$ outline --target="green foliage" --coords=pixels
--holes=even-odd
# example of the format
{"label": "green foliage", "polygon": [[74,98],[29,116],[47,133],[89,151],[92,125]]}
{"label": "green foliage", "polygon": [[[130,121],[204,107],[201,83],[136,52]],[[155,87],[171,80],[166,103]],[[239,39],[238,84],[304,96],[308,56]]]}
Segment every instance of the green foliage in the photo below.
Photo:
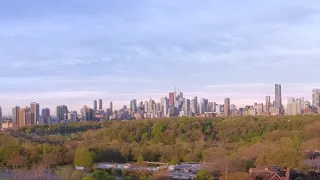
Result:
{"label": "green foliage", "polygon": [[200,169],[198,173],[196,178],[198,179],[196,180],[214,180],[214,179],[213,175],[209,172],[205,170],[201,169]]}
{"label": "green foliage", "polygon": [[138,164],[142,164],[144,160],[143,156],[141,155],[137,158],[137,162]]}
{"label": "green foliage", "polygon": [[88,150],[89,149],[83,146],[81,146],[77,148],[74,161],[74,165],[77,166],[88,168],[89,168],[93,165],[94,159],[93,159],[94,157],[92,153]]}
{"label": "green foliage", "polygon": [[113,180],[114,178],[108,173],[104,171],[99,170],[97,171],[93,171],[95,172],[91,173],[91,176],[96,180]]}

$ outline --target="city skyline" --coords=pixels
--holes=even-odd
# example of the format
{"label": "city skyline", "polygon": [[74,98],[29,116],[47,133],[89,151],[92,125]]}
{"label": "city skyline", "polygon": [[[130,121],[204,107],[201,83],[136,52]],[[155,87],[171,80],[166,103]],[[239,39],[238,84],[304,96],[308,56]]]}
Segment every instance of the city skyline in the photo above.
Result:
{"label": "city skyline", "polygon": [[282,84],[282,97],[284,105],[288,97],[303,97],[307,100],[311,100],[310,91],[314,88],[320,87],[317,76],[314,75],[320,63],[320,37],[318,32],[320,17],[320,2],[314,0],[298,1],[269,1],[261,2],[249,0],[240,2],[235,0],[217,1],[178,1],[160,0],[148,1],[138,0],[133,2],[123,1],[97,0],[93,2],[83,0],[73,1],[56,0],[49,3],[41,0],[35,0],[31,3],[19,0],[4,1],[0,9],[0,85],[0,104],[3,108],[4,115],[9,114],[15,105],[25,106],[36,100],[42,107],[54,109],[56,105],[65,104],[72,110],[78,110],[84,105],[92,106],[92,100],[101,98],[104,102],[113,101],[115,110],[135,97],[137,101],[152,98],[158,100],[172,90],[173,86],[180,87],[187,97],[199,96],[222,103],[225,97],[229,97],[231,102],[240,106],[256,102],[265,102],[265,95],[269,95],[274,99],[274,83]]}
{"label": "city skyline", "polygon": [[[218,101],[204,96],[200,96],[196,94],[189,94],[182,91],[176,91],[175,88],[165,94],[158,94],[155,98],[151,96],[145,99],[130,98],[127,102],[115,102],[118,103],[124,103],[122,104],[117,104],[114,106],[114,102],[98,98],[91,100],[91,106],[90,103],[86,104],[81,104],[78,109],[76,108],[74,109],[69,106],[67,102],[58,104],[53,107],[43,106],[38,102],[32,102],[26,105],[17,104],[10,108],[10,113],[6,114],[1,105],[3,115],[6,116],[11,115],[12,109],[14,107],[27,107],[32,109],[32,104],[38,103],[39,113],[41,113],[40,110],[44,108],[48,108],[51,110],[51,114],[57,116],[56,111],[57,106],[64,106],[68,107],[69,112],[75,111],[80,112],[83,107],[85,106],[92,109],[96,111],[96,110],[100,110],[100,102],[103,107],[102,110],[108,109],[112,102],[112,109],[115,110],[122,109],[124,105],[131,109],[133,106],[133,104],[137,105],[141,102],[148,102],[151,98],[154,102],[159,103],[163,102],[163,98],[167,98],[168,104],[169,105],[171,104],[170,99],[170,93],[174,97],[178,95],[173,92],[182,93],[184,98],[191,100],[191,104],[193,98],[196,97],[199,104],[203,99],[207,99],[210,102],[214,102],[223,106],[226,102],[226,98],[229,99],[229,106],[234,105],[238,108],[244,107],[248,105],[253,105],[256,103],[262,103],[265,105],[268,103],[272,104],[274,102],[276,107],[276,96],[277,92],[280,93],[281,103],[285,110],[286,109],[286,105],[293,102],[296,97],[303,98],[303,101],[308,101],[313,106],[313,99],[316,98],[313,91],[317,90],[320,92],[320,89],[316,88],[311,89],[309,93],[310,98],[303,97],[298,94],[290,94],[294,96],[286,96],[282,91],[283,85],[279,84],[274,84],[273,87],[274,93],[266,94],[262,99],[257,96],[253,95],[252,97],[257,99],[250,103],[238,104],[234,102],[232,98],[226,96],[222,98],[222,101]],[[251,86],[251,88],[258,86],[264,86],[267,84],[255,84],[255,86]],[[223,86],[228,88],[233,87],[230,85]],[[320,93],[317,94],[318,100],[320,97]],[[132,104],[133,99],[136,101]],[[280,87],[280,92],[278,90],[278,87]],[[41,108],[39,110],[39,103]],[[137,107],[133,107],[136,109],[137,111]],[[95,109],[95,105],[97,109]]]}

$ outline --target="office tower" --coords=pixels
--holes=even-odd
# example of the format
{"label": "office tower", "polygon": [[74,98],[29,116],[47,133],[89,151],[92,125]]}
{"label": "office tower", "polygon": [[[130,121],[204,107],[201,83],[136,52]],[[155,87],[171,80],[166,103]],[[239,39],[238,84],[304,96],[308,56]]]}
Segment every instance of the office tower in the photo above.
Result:
{"label": "office tower", "polygon": [[102,99],[99,99],[99,110],[102,110],[103,108],[103,103]]}
{"label": "office tower", "polygon": [[26,112],[26,109],[25,108],[21,108],[20,110],[19,108],[19,116],[18,123],[18,127],[22,127],[26,126],[26,120],[25,122],[26,118],[25,120],[26,114],[25,116]]}
{"label": "office tower", "polygon": [[266,107],[264,111],[265,111],[269,112],[272,105],[271,103],[271,99],[270,96],[266,96],[266,98],[265,107]]}
{"label": "office tower", "polygon": [[153,110],[154,105],[153,107],[154,102],[150,97],[148,104],[148,113],[152,113],[154,109]]}
{"label": "office tower", "polygon": [[319,108],[320,106],[320,89],[313,89],[312,92],[312,106]]}
{"label": "office tower", "polygon": [[39,103],[33,102],[30,104],[30,108],[33,118],[31,119],[31,123],[32,125],[40,123],[39,122],[39,118],[40,110]]}
{"label": "office tower", "polygon": [[40,115],[45,116],[50,116],[50,109],[46,107],[47,108],[43,108],[42,110],[42,114]]}
{"label": "office tower", "polygon": [[145,101],[144,104],[144,112],[149,112],[149,105],[148,101]]}
{"label": "office tower", "polygon": [[275,107],[279,108],[280,109],[280,113],[282,109],[282,104],[281,89],[281,85],[279,84],[275,84]]}
{"label": "office tower", "polygon": [[83,120],[87,121],[95,119],[94,118],[94,109],[89,108],[86,106],[84,106],[81,110],[81,115],[82,113]]}
{"label": "office tower", "polygon": [[112,115],[113,113],[113,102],[111,100],[109,103],[109,108],[111,112]]}
{"label": "office tower", "polygon": [[0,123],[2,120],[2,107],[0,105]]}
{"label": "office tower", "polygon": [[224,116],[227,117],[230,115],[230,99],[229,98],[225,98],[224,101],[224,108],[223,106],[224,112]]}
{"label": "office tower", "polygon": [[156,109],[155,107],[155,112],[157,112],[161,111],[161,103],[156,103],[155,105]]}
{"label": "office tower", "polygon": [[137,103],[136,99],[132,99],[130,102],[130,109],[132,113],[136,113],[137,111]]}
{"label": "office tower", "polygon": [[19,111],[20,107],[19,106],[15,106],[17,107],[12,108],[12,121],[13,123],[17,123],[19,119]]}
{"label": "office tower", "polygon": [[94,111],[97,111],[97,100],[94,100],[93,103],[93,107]]}
{"label": "office tower", "polygon": [[166,96],[165,99],[163,107],[163,114],[166,118],[168,116],[168,112],[169,106],[168,98]]}
{"label": "office tower", "polygon": [[183,102],[182,111],[184,111],[186,113],[190,112],[190,103],[191,103],[190,99],[185,99],[184,97]]}
{"label": "office tower", "polygon": [[33,116],[33,115],[30,111],[30,109],[26,109],[25,116],[25,126],[29,127],[32,126],[32,121],[31,123]]}
{"label": "office tower", "polygon": [[163,112],[164,105],[166,100],[166,97],[161,97],[160,99],[160,103],[161,111]]}
{"label": "office tower", "polygon": [[60,120],[66,120],[66,114],[68,114],[68,109],[66,105],[60,105],[56,107],[56,115],[59,121]]}
{"label": "office tower", "polygon": [[174,105],[175,99],[175,93],[174,92],[170,92],[169,95],[169,105],[173,107],[174,107],[175,103]]}
{"label": "office tower", "polygon": [[199,108],[200,110],[200,114],[204,114],[206,112],[205,107],[205,98],[201,98],[200,100],[200,104]]}
{"label": "office tower", "polygon": [[263,103],[258,103],[257,106],[256,111],[257,109],[257,113],[261,113],[264,112],[263,105],[264,107]]}
{"label": "office tower", "polygon": [[303,109],[306,108],[305,105],[304,97],[300,97],[301,105],[302,110]]}
{"label": "office tower", "polygon": [[296,99],[295,101],[292,97],[292,99],[289,100],[291,101],[288,100],[286,112],[287,115],[297,115],[302,113],[302,110],[301,103],[300,99]]}

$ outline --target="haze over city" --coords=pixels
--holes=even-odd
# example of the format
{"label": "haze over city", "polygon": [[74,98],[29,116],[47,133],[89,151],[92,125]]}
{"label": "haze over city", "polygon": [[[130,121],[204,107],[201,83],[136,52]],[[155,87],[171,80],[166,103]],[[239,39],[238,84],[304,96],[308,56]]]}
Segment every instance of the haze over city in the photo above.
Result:
{"label": "haze over city", "polygon": [[303,97],[307,100],[311,101],[311,89],[320,87],[316,73],[320,64],[320,36],[318,32],[320,16],[318,1],[269,1],[261,2],[249,0],[245,1],[171,1],[167,0],[155,1],[97,1],[72,0],[66,1],[58,0],[48,3],[38,0],[30,2],[19,0],[4,1],[0,7],[0,67],[0,102],[4,115],[9,114],[15,105],[25,106],[36,100],[43,107],[54,109],[57,105],[66,104],[70,110],[78,110],[84,105],[92,106],[93,99],[103,99],[105,103],[112,101],[115,108],[120,108],[124,104],[128,105],[131,99],[146,100],[150,98],[158,100],[172,91],[174,86],[181,88],[187,98],[196,96],[205,98],[222,104],[225,97],[229,97],[232,103],[238,106],[242,106],[256,102],[263,102],[268,94],[274,99],[274,83],[282,84],[282,94],[283,104],[286,104],[287,97]]}

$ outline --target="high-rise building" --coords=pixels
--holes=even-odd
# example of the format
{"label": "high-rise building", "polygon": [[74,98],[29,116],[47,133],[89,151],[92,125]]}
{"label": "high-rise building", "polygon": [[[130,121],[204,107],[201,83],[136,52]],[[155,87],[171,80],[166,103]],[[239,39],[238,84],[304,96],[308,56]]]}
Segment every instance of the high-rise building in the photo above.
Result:
{"label": "high-rise building", "polygon": [[153,113],[153,111],[154,109],[153,110],[154,106],[153,103],[154,105],[154,99],[153,101],[150,97],[148,104],[148,113]]}
{"label": "high-rise building", "polygon": [[0,123],[2,120],[2,107],[0,105]]}
{"label": "high-rise building", "polygon": [[199,108],[200,110],[200,114],[204,114],[206,112],[205,99],[206,98],[201,98],[200,100],[200,104]]}
{"label": "high-rise building", "polygon": [[136,113],[137,111],[137,103],[136,99],[132,99],[130,102],[130,109],[132,113]]}
{"label": "high-rise building", "polygon": [[19,106],[15,106],[17,107],[12,108],[12,121],[13,123],[17,123],[19,119],[19,111],[20,107]]}
{"label": "high-rise building", "polygon": [[269,112],[272,105],[270,96],[266,96],[265,109],[265,111]]}
{"label": "high-rise building", "polygon": [[99,110],[102,110],[103,108],[103,103],[102,99],[99,99]]}
{"label": "high-rise building", "polygon": [[280,113],[282,109],[282,104],[281,89],[281,85],[279,84],[275,84],[275,107],[279,108],[280,109]]}
{"label": "high-rise building", "polygon": [[149,112],[149,105],[148,101],[145,101],[144,104],[144,112]]}
{"label": "high-rise building", "polygon": [[93,107],[94,111],[97,111],[97,100],[94,100],[93,103]]}
{"label": "high-rise building", "polygon": [[174,105],[175,99],[175,93],[174,92],[170,92],[169,95],[169,105],[173,107],[174,107],[175,103]]}
{"label": "high-rise building", "polygon": [[19,108],[19,116],[18,123],[18,127],[25,127],[26,125],[26,109],[25,108],[21,108],[20,110]]}
{"label": "high-rise building", "polygon": [[299,99],[294,100],[294,98],[292,98],[288,99],[288,100],[286,112],[287,115],[297,115],[302,113],[302,111],[301,100]]}
{"label": "high-rise building", "polygon": [[87,121],[90,120],[94,120],[94,110],[90,108],[89,108],[86,106],[84,106],[81,110],[81,115],[82,113],[83,120]]}
{"label": "high-rise building", "polygon": [[113,113],[113,102],[111,100],[109,103],[109,108],[111,112],[111,116]]}
{"label": "high-rise building", "polygon": [[60,105],[56,107],[56,115],[59,121],[60,120],[67,120],[66,117],[66,116],[68,113],[68,109],[66,105]]}
{"label": "high-rise building", "polygon": [[227,117],[230,115],[230,99],[229,98],[225,98],[224,101],[224,109],[223,107],[224,111],[224,116]]}
{"label": "high-rise building", "polygon": [[40,110],[39,103],[34,102],[33,101],[30,105],[31,114],[34,114],[32,115],[33,119],[32,117],[31,122],[32,125],[36,124],[40,124],[39,123]]}
{"label": "high-rise building", "polygon": [[165,99],[163,107],[163,114],[166,118],[168,116],[168,112],[169,106],[168,99],[166,96]]}
{"label": "high-rise building", "polygon": [[312,92],[312,106],[317,107],[315,108],[319,108],[320,106],[320,89],[313,89]]}
{"label": "high-rise building", "polygon": [[42,110],[42,114],[40,115],[45,116],[50,116],[50,109],[46,107],[47,108],[43,108]]}

